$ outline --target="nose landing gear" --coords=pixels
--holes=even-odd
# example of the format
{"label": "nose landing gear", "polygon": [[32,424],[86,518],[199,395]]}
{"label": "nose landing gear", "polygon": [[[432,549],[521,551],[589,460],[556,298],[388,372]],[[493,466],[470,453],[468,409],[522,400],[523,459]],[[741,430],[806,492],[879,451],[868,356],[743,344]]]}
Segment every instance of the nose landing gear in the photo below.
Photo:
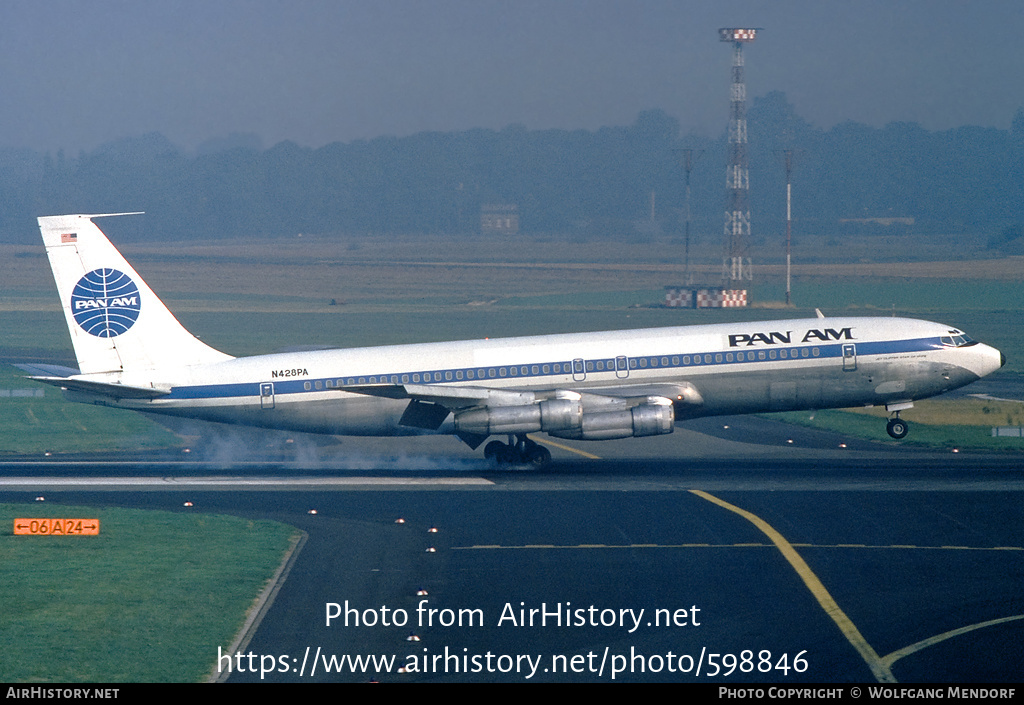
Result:
{"label": "nose landing gear", "polygon": [[895,416],[888,421],[886,431],[891,437],[898,440],[902,439],[908,434],[909,428],[907,422],[899,418],[899,411],[895,412]]}
{"label": "nose landing gear", "polygon": [[546,467],[551,462],[551,455],[548,449],[538,444],[524,434],[518,434],[514,436],[510,434],[508,444],[498,441],[492,441],[485,446],[484,451],[485,458],[496,461],[499,465],[528,465],[538,469]]}

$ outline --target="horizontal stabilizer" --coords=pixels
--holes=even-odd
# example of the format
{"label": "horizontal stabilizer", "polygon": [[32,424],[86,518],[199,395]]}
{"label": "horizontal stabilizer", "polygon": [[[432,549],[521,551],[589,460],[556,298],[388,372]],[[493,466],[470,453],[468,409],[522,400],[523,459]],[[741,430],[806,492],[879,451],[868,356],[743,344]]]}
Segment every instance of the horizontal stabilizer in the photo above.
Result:
{"label": "horizontal stabilizer", "polygon": [[14,366],[32,375],[43,377],[58,377],[65,378],[81,374],[80,369],[57,365],[36,363],[17,363]]}
{"label": "horizontal stabilizer", "polygon": [[64,377],[32,376],[30,379],[69,390],[101,395],[117,399],[153,399],[170,394],[170,388],[162,389],[154,387],[138,387],[115,383],[109,383]]}

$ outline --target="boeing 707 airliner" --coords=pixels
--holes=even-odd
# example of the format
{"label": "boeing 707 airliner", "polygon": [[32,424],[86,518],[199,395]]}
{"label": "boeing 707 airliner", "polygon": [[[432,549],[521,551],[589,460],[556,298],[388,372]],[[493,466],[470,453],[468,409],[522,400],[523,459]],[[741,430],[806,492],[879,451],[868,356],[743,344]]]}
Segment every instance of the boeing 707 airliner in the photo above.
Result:
{"label": "boeing 707 airliner", "polygon": [[903,318],[853,317],[766,321],[273,354],[236,358],[210,347],[187,332],[92,220],[102,215],[41,216],[38,220],[80,369],[52,368],[31,379],[61,387],[69,400],[209,421],[324,434],[382,436],[449,433],[475,449],[492,436],[508,438],[487,443],[483,454],[499,463],[548,464],[551,453],[527,435],[541,432],[564,439],[601,440],[669,434],[678,420],[713,415],[884,405],[891,415],[886,429],[893,438],[904,438],[909,427],[898,415],[918,400],[961,387],[1000,368],[1006,361],[998,350],[970,339],[963,331],[942,324]]}

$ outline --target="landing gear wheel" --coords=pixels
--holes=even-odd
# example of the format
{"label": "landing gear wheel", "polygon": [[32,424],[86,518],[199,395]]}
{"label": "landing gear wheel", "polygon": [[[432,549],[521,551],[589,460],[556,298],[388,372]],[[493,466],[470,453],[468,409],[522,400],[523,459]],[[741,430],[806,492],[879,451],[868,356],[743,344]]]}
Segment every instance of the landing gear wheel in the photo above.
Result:
{"label": "landing gear wheel", "polygon": [[484,455],[487,460],[494,460],[498,462],[504,462],[508,452],[510,449],[505,443],[496,440],[488,443],[484,449]]}
{"label": "landing gear wheel", "polygon": [[893,418],[888,421],[886,432],[893,438],[898,440],[903,438],[908,434],[909,428],[907,422],[906,422],[899,418]]}
{"label": "landing gear wheel", "polygon": [[528,465],[538,469],[545,467],[550,463],[551,457],[550,451],[523,435],[515,437],[510,436],[508,444],[498,441],[492,441],[485,446],[484,455],[486,459],[492,460],[500,465]]}
{"label": "landing gear wheel", "polygon": [[546,448],[535,443],[532,448],[527,449],[524,460],[529,464],[538,469],[544,468],[550,463],[551,459],[550,451]]}

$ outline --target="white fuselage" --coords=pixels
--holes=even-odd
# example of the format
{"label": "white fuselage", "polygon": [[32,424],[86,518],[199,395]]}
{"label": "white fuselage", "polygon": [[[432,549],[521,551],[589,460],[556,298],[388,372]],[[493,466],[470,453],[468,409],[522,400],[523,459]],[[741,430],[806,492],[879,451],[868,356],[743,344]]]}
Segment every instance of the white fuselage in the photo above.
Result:
{"label": "white fuselage", "polygon": [[574,395],[582,400],[584,413],[612,398],[636,405],[657,397],[673,402],[675,419],[709,415],[876,405],[899,405],[961,387],[999,368],[1002,363],[998,350],[963,338],[961,333],[945,325],[911,319],[846,317],[740,323],[273,354],[163,370],[140,370],[118,376],[120,384],[169,388],[171,393],[154,399],[92,399],[87,391],[68,391],[71,397],[130,409],[223,422],[340,435],[394,435],[430,432],[455,433],[452,415],[432,429],[400,423],[412,397],[387,390],[459,387]]}

